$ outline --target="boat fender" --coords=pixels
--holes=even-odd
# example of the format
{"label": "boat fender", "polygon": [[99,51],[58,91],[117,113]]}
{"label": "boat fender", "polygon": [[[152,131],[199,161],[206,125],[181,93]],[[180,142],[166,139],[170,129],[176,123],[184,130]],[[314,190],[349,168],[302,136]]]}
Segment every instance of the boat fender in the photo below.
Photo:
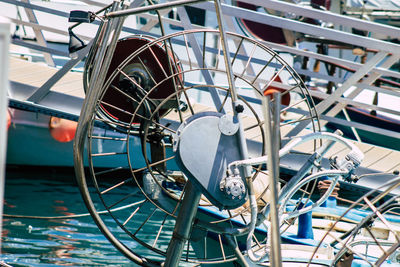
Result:
{"label": "boat fender", "polygon": [[[290,101],[290,96],[289,92],[286,92],[286,90],[281,88],[270,85],[263,91],[263,95],[266,96],[270,96],[271,99],[273,99],[274,92],[275,93],[281,93],[282,95],[281,100],[281,104],[287,106],[289,105]],[[283,83],[282,82],[282,81],[278,74],[277,74],[273,80],[275,82]]]}
{"label": "boat fender", "polygon": [[51,117],[49,123],[49,128],[51,136],[57,141],[60,142],[69,142],[73,140],[74,139],[77,126],[77,122],[60,118],[56,117]]}
{"label": "boat fender", "polygon": [[11,124],[11,115],[9,110],[7,108],[7,132]]}

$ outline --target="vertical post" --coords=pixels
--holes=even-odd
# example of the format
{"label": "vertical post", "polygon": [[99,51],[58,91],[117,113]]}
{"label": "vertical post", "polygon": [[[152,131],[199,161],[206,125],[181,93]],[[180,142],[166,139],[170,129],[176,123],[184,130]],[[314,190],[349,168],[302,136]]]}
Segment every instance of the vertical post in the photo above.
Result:
{"label": "vertical post", "polygon": [[280,140],[279,131],[280,121],[279,114],[280,108],[280,93],[274,93],[274,97],[275,103],[272,116],[271,115],[271,101],[268,96],[263,98],[264,123],[266,134],[266,149],[268,156],[268,160],[267,164],[269,177],[269,186],[271,194],[270,209],[271,225],[269,235],[271,235],[270,254],[270,265],[276,267],[282,267],[281,256],[280,227],[279,223],[277,206],[278,198],[278,191],[277,187],[279,175],[279,152]]}
{"label": "vertical post", "polygon": [[[97,102],[105,77],[107,71],[122,27],[124,18],[110,20],[106,20],[101,26],[102,33],[99,35],[95,45],[99,44],[98,48],[98,52],[95,57],[92,75],[90,81],[90,85],[83,103],[77,129],[75,136],[73,150],[74,148],[74,158],[75,174],[79,188],[89,212],[98,226],[109,240],[116,245],[119,250],[132,261],[140,265],[144,265],[143,259],[133,253],[113,235],[104,223],[97,212],[92,201],[85,178],[84,157],[84,152],[87,135],[90,125],[90,121],[95,110],[95,105]],[[118,10],[120,5],[120,0],[114,0],[110,11]],[[124,5],[124,9],[128,6]]]}
{"label": "vertical post", "polygon": [[[241,121],[240,113],[243,112],[244,107],[238,102],[238,94],[235,85],[234,76],[231,64],[231,60],[228,46],[226,34],[224,29],[222,13],[221,4],[220,0],[214,0],[215,8],[217,16],[219,30],[221,37],[221,41],[227,75],[227,78],[230,92],[231,92],[232,105],[234,114],[234,120],[236,119],[239,125],[239,129],[237,133],[238,144],[240,149],[241,157],[243,159],[248,159],[248,152],[246,140],[242,122]],[[251,175],[251,170],[250,166],[247,166],[243,169],[245,178],[252,176]]]}
{"label": "vertical post", "polygon": [[[5,178],[6,151],[7,141],[7,113],[8,101],[7,97],[8,87],[8,72],[9,58],[8,51],[9,53],[10,33],[10,23],[6,18],[0,17],[0,81],[0,234],[2,229],[3,205],[4,186]],[[1,248],[1,242],[0,245]]]}
{"label": "vertical post", "polygon": [[189,240],[192,227],[197,211],[198,206],[201,196],[201,192],[193,186],[193,185],[189,180],[186,184],[185,193],[179,212],[172,237],[170,241],[166,255],[166,259],[164,265],[170,267],[178,267],[186,242]]}
{"label": "vertical post", "polygon": [[[43,45],[41,46],[47,47],[47,43],[43,34],[42,30],[38,29],[34,26],[32,28],[34,32],[37,41],[39,45]],[[35,14],[33,10],[27,7],[24,8],[30,23],[39,24]],[[47,53],[43,53],[44,58],[46,63],[50,66],[55,67],[55,64],[51,54]],[[30,4],[30,0],[23,0],[21,1]]]}

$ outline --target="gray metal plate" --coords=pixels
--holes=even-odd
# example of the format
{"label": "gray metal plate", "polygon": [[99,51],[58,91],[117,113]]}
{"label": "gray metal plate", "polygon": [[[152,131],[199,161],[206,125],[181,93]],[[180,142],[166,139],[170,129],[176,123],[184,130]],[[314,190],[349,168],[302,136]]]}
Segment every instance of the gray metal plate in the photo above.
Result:
{"label": "gray metal plate", "polygon": [[240,159],[240,155],[236,135],[226,135],[222,134],[219,128],[220,118],[224,114],[207,112],[202,114],[197,114],[193,117],[189,119],[179,132],[179,143],[177,149],[178,161],[182,166],[185,173],[194,183],[195,185],[200,186],[207,198],[215,205],[221,208],[232,208],[237,207],[243,204],[244,199],[238,200],[233,200],[220,190],[220,182],[226,175],[227,165],[231,162]]}

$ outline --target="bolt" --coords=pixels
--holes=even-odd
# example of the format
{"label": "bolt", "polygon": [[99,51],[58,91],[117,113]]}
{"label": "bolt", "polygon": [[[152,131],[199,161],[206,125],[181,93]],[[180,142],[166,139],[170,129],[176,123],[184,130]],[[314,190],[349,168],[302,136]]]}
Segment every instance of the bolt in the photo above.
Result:
{"label": "bolt", "polygon": [[239,104],[235,107],[235,111],[238,113],[242,113],[244,110],[244,109],[243,105]]}

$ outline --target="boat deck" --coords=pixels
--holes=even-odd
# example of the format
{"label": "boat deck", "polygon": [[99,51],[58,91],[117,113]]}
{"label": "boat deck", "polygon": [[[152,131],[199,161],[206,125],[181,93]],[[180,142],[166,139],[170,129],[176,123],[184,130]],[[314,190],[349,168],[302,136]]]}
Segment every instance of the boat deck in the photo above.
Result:
{"label": "boat deck", "polygon": [[[55,74],[58,70],[57,68],[53,68],[48,66],[44,63],[37,63],[31,62],[22,58],[10,57],[9,66],[9,80],[15,82],[29,85],[35,87],[40,87]],[[77,97],[84,98],[85,94],[84,93],[82,79],[82,73],[78,72],[69,72],[64,76],[52,87],[51,91],[65,94]]]}
{"label": "boat deck", "polygon": [[[52,68],[43,64],[30,62],[16,57],[10,57],[9,80],[15,82],[35,87],[40,87],[51,77],[57,72],[57,68]],[[353,141],[361,150],[365,155],[362,167],[385,173],[400,169],[400,151],[397,151],[368,144]],[[84,98],[84,92],[82,82],[82,73],[76,72],[70,72],[52,87],[51,91],[79,98]],[[326,157],[337,156],[343,156],[348,150],[343,146],[337,144]],[[259,133],[257,129],[252,129],[247,132],[247,136],[251,139],[257,141],[261,140]],[[312,152],[313,148],[309,143],[297,147],[297,150],[304,153],[308,153]],[[210,110],[209,107],[195,103],[194,108],[196,112]],[[255,123],[255,119],[247,116],[244,120],[245,128]],[[168,116],[169,119],[178,120],[178,113],[171,112]],[[289,131],[289,127],[281,127],[283,137],[286,130]],[[187,117],[190,116],[189,111],[186,111]]]}

